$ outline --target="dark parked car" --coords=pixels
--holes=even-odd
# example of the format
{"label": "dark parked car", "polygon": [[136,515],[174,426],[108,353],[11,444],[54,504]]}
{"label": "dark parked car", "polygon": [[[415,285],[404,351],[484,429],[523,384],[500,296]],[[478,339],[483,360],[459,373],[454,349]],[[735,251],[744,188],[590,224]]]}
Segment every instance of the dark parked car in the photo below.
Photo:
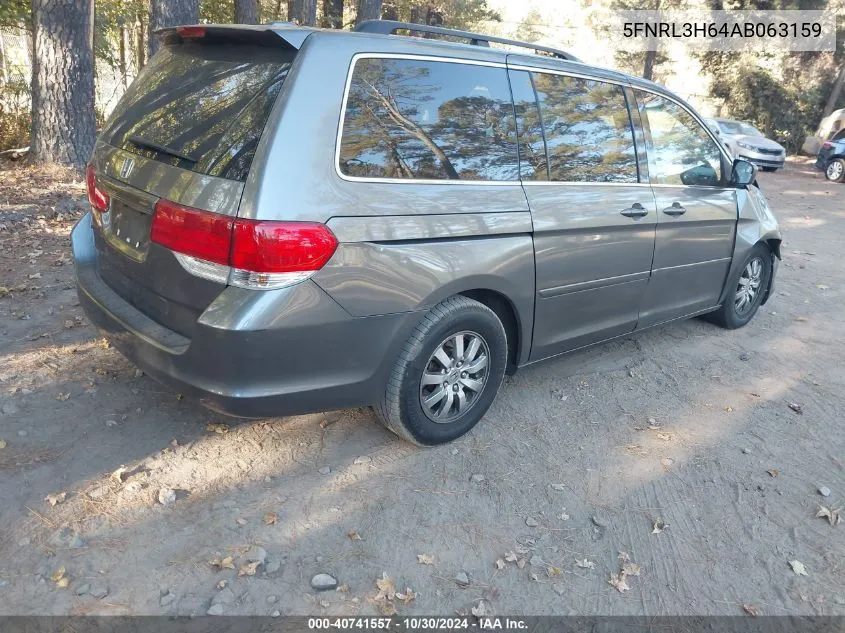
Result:
{"label": "dark parked car", "polygon": [[827,180],[838,183],[845,182],[845,138],[837,140],[829,141],[824,142],[817,157],[816,167],[822,170]]}
{"label": "dark parked car", "polygon": [[[782,243],[778,225],[755,181],[756,167],[731,156],[688,104],[664,88],[631,76],[580,63],[564,52],[545,48],[546,57],[487,47],[495,38],[419,25],[374,21],[354,33],[285,26],[192,26],[165,30],[164,44],[122,98],[98,140],[87,175],[91,211],[74,228],[72,240],[80,300],[87,314],[120,351],[154,377],[218,411],[253,418],[373,404],[387,427],[412,442],[429,445],[452,440],[476,425],[493,401],[508,370],[677,319],[706,314],[727,329],[745,326],[771,294]],[[389,35],[398,29],[448,35],[477,45]]]}

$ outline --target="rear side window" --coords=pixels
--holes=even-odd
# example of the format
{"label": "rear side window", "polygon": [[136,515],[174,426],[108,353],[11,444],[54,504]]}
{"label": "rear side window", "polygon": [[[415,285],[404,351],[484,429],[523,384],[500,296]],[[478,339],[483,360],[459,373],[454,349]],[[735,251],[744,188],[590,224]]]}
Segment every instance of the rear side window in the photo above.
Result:
{"label": "rear side window", "polygon": [[[638,181],[637,165],[634,138],[623,88],[618,85],[592,80],[546,73],[533,73],[532,78],[538,101],[548,154],[549,179],[553,181],[580,182],[607,182],[634,183]],[[536,132],[527,129],[531,139],[537,139]],[[535,179],[545,179],[540,172]]]}
{"label": "rear side window", "polygon": [[362,58],[355,63],[345,109],[339,155],[339,167],[342,174],[354,177],[428,180],[506,181],[518,179],[518,163],[514,114],[506,71],[502,68],[468,64],[410,59]]}
{"label": "rear side window", "polygon": [[295,52],[271,47],[225,44],[188,43],[166,46],[154,56],[123,97],[108,122],[101,138],[110,144],[173,165],[201,173],[239,181],[246,179],[258,142],[272,107],[289,70]]}

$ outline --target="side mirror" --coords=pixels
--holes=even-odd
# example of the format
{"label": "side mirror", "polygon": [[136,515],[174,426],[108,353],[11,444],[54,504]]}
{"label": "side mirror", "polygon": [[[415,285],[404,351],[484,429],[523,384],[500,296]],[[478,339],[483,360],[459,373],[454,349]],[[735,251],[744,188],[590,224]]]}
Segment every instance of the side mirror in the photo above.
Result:
{"label": "side mirror", "polygon": [[742,159],[735,159],[733,163],[731,178],[732,184],[740,186],[746,186],[755,182],[757,174],[757,167],[750,162]]}

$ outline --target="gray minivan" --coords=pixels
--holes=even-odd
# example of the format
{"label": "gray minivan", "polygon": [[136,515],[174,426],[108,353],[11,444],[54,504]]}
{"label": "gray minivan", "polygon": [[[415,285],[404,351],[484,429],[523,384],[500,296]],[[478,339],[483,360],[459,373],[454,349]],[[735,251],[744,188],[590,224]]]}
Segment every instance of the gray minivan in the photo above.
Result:
{"label": "gray minivan", "polygon": [[[286,25],[181,27],[161,32],[164,44],[127,91],[100,134],[86,177],[92,210],[74,228],[72,240],[80,300],[89,317],[118,349],[151,376],[219,411],[249,418],[372,405],[389,429],[412,442],[429,446],[457,438],[475,425],[493,402],[506,371],[673,320],[705,314],[728,329],[745,325],[771,294],[782,238],[749,163],[731,158],[691,107],[666,89],[640,79],[578,62],[564,52],[513,41],[508,51],[489,46],[496,38],[427,26],[374,21],[354,32],[328,31]],[[391,35],[422,30],[428,37]],[[471,44],[434,40],[435,34]]]}

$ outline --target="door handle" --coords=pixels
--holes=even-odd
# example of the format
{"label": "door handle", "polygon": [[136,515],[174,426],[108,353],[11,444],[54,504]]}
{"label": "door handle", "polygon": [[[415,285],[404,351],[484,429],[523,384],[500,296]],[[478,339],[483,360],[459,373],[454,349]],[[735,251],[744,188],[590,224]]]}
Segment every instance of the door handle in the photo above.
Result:
{"label": "door handle", "polygon": [[624,216],[632,218],[639,218],[643,217],[648,214],[648,210],[639,203],[635,203],[629,208],[625,209],[620,212]]}
{"label": "door handle", "polygon": [[664,213],[671,216],[679,216],[684,214],[687,210],[678,202],[674,202],[671,206],[664,209],[663,210]]}

